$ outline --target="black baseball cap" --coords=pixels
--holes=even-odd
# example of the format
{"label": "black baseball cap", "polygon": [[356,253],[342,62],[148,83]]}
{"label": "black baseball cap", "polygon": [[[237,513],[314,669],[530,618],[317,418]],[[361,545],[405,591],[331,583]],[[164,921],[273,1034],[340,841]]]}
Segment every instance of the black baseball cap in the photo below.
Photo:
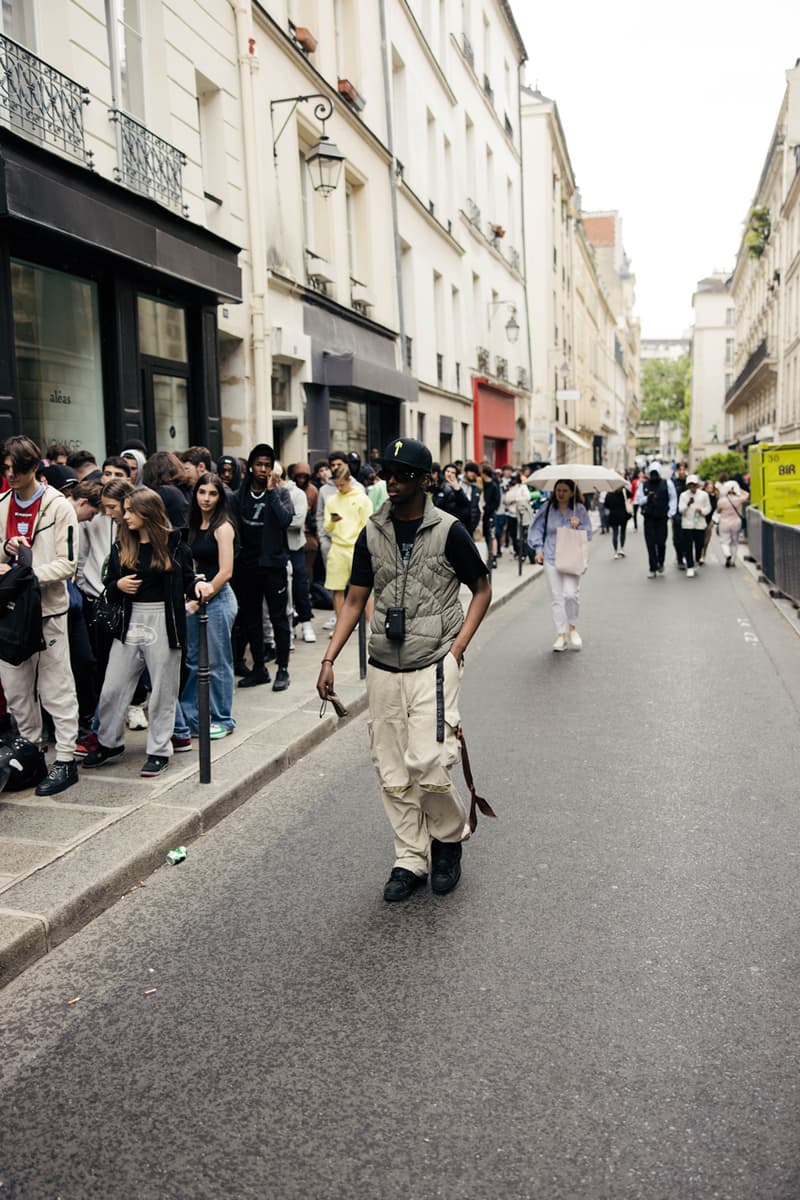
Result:
{"label": "black baseball cap", "polygon": [[432,468],[432,456],[428,448],[421,441],[411,438],[397,438],[389,443],[385,448],[383,454],[378,460],[381,467],[386,468],[396,465],[401,465],[422,472],[430,472]]}

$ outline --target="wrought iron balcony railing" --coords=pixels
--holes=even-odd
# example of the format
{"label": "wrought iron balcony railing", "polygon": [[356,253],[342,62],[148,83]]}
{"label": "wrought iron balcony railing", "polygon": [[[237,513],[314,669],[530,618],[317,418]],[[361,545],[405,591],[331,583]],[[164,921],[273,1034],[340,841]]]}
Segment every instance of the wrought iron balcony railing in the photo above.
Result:
{"label": "wrought iron balcony railing", "polygon": [[521,270],[521,259],[519,251],[514,246],[509,246],[508,251],[508,260],[511,267],[518,272]]}
{"label": "wrought iron balcony railing", "polygon": [[413,340],[411,336],[405,334],[405,351],[404,355],[406,367],[411,371],[413,368]]}
{"label": "wrought iron balcony railing", "polygon": [[462,52],[469,65],[474,68],[474,51],[471,43],[466,33],[462,33]]}
{"label": "wrought iron balcony railing", "polygon": [[86,149],[84,140],[83,109],[89,102],[89,89],[78,84],[6,36],[0,35],[0,119],[13,130],[35,141],[58,150],[92,168],[92,152]]}
{"label": "wrought iron balcony railing", "polygon": [[466,214],[470,222],[478,229],[480,229],[481,217],[481,212],[479,207],[471,198],[467,198],[465,208],[466,206]]}
{"label": "wrought iron balcony railing", "polygon": [[111,120],[116,123],[118,134],[118,165],[115,172],[117,180],[137,193],[148,196],[174,211],[186,216],[189,212],[183,201],[182,178],[182,168],[187,160],[182,152],[153,133],[121,110],[111,109],[109,113]]}
{"label": "wrought iron balcony railing", "polygon": [[497,377],[504,380],[508,380],[508,361],[504,356],[496,355],[495,358],[495,373]]}

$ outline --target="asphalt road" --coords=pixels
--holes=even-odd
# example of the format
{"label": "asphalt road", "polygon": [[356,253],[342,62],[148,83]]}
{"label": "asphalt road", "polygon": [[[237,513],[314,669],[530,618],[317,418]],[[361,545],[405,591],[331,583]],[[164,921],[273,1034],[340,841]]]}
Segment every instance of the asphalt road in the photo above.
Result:
{"label": "asphalt road", "polygon": [[693,581],[669,567],[665,578],[648,582],[640,533],[624,561],[611,562],[610,539],[598,537],[584,587],[583,652],[554,655],[547,590],[540,580],[486,623],[468,657],[462,712],[477,783],[499,812],[465,849],[463,884],[448,898],[421,892],[403,906],[380,899],[392,853],[368,755],[364,719],[355,721],[189,849],[184,865],[164,869],[0,993],[0,1198],[121,1198],[430,1199],[796,1200],[799,1195],[798,1022],[798,723],[800,642],[745,573],[710,565]]}

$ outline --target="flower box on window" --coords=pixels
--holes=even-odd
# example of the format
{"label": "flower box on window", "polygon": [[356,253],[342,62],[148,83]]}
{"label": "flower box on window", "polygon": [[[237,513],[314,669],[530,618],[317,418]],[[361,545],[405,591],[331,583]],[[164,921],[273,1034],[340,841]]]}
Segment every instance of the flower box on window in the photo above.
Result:
{"label": "flower box on window", "polygon": [[317,40],[311,31],[307,27],[295,26],[293,33],[294,38],[306,53],[313,53],[317,47]]}

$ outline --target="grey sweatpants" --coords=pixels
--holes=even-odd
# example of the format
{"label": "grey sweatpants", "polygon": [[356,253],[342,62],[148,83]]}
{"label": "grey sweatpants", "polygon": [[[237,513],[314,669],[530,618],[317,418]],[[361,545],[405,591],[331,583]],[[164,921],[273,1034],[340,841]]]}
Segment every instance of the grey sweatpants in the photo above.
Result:
{"label": "grey sweatpants", "polygon": [[99,727],[97,733],[100,744],[111,749],[123,745],[126,714],[138,681],[144,668],[148,670],[152,686],[148,709],[148,723],[147,754],[169,758],[173,753],[171,741],[180,682],[181,651],[169,647],[164,604],[133,603],[130,623],[124,642],[114,639],[99,703]]}
{"label": "grey sweatpants", "polygon": [[42,733],[42,717],[39,701],[52,717],[56,736],[56,756],[58,761],[71,761],[74,757],[74,750],[78,732],[78,704],[70,661],[66,614],[43,618],[42,630],[46,648],[19,665],[0,662],[0,677],[9,709],[17,723],[20,734],[32,741],[38,741]]}

